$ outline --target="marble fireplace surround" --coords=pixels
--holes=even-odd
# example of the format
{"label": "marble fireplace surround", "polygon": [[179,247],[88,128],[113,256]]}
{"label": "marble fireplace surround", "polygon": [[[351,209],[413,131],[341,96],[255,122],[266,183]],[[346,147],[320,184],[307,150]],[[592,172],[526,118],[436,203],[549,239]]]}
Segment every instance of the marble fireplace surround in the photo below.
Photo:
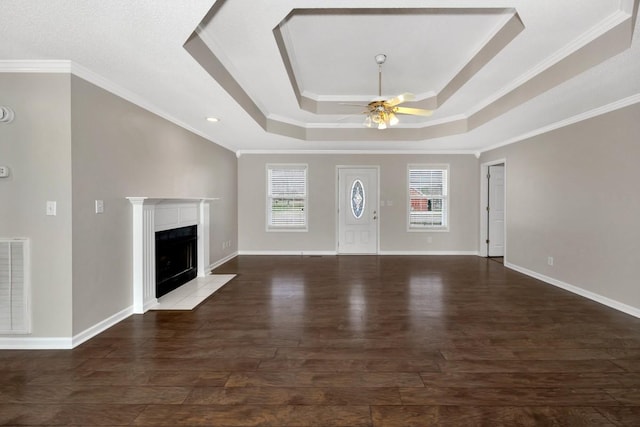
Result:
{"label": "marble fireplace surround", "polygon": [[133,248],[133,275],[132,279],[133,305],[133,312],[137,314],[143,314],[158,303],[155,293],[156,280],[155,273],[155,232],[193,225],[197,225],[197,277],[203,277],[207,274],[206,269],[209,265],[209,248],[210,208],[209,203],[218,198],[181,198],[127,197],[132,206],[133,216],[132,238]]}

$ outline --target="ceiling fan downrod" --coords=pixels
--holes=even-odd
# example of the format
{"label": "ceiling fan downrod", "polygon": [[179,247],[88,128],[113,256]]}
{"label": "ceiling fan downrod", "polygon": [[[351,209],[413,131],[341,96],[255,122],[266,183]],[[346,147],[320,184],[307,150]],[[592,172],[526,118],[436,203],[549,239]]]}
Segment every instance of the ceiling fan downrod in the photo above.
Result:
{"label": "ceiling fan downrod", "polygon": [[382,81],[382,64],[384,64],[387,58],[385,54],[379,54],[375,56],[375,60],[379,67],[379,85],[378,96],[381,97]]}

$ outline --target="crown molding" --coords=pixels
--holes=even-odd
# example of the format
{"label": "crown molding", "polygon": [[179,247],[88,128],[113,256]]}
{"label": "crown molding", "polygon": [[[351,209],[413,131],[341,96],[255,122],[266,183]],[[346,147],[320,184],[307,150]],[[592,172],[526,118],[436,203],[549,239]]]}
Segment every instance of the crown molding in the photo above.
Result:
{"label": "crown molding", "polygon": [[239,158],[243,155],[289,154],[307,154],[311,155],[336,154],[350,154],[354,155],[365,154],[373,155],[388,154],[393,154],[397,155],[406,154],[455,155],[474,155],[477,159],[483,153],[528,139],[555,130],[611,112],[620,109],[639,103],[640,103],[640,93],[639,93],[568,118],[536,129],[480,150],[409,150],[294,150],[237,150],[235,155]]}
{"label": "crown molding", "polygon": [[537,136],[558,129],[583,121],[623,108],[640,103],[640,93],[639,93],[588,111],[579,114],[534,130],[483,149],[479,153],[483,153]]}
{"label": "crown molding", "polygon": [[621,10],[619,10],[603,20],[598,24],[579,36],[571,42],[565,45],[531,68],[525,73],[516,78],[484,100],[480,102],[465,115],[470,116],[488,107],[498,101],[502,98],[523,85],[530,80],[540,75],[562,60],[575,53],[581,48],[587,45],[630,18],[629,14]]}
{"label": "crown molding", "polygon": [[232,151],[231,149],[218,142],[214,141],[211,137],[169,114],[156,105],[148,101],[141,96],[117,84],[101,75],[90,70],[76,63],[71,63],[71,73],[101,88],[138,106],[178,126],[209,141],[221,146]]}
{"label": "crown molding", "polygon": [[141,96],[117,84],[101,75],[90,70],[89,69],[69,60],[0,60],[0,73],[70,73],[86,81],[160,117],[190,132],[227,149],[233,151],[232,149],[212,139],[211,137],[169,114],[159,107],[145,99]]}
{"label": "crown molding", "polygon": [[243,155],[287,155],[291,154],[318,155],[402,155],[418,155],[422,154],[427,155],[475,155],[477,151],[471,150],[238,150],[235,155],[239,158]]}
{"label": "crown molding", "polygon": [[0,60],[0,72],[3,73],[70,73],[72,65],[71,61],[67,60]]}
{"label": "crown molding", "polygon": [[213,140],[205,134],[166,113],[136,94],[91,71],[86,68],[67,60],[0,60],[0,73],[71,73],[115,95],[120,97],[189,131],[207,140],[234,152],[238,158],[243,155],[258,154],[460,154],[464,155],[471,154],[477,157],[483,153],[521,141],[629,106],[640,103],[640,93],[622,99],[531,131],[479,150],[371,150],[234,150],[220,143]]}

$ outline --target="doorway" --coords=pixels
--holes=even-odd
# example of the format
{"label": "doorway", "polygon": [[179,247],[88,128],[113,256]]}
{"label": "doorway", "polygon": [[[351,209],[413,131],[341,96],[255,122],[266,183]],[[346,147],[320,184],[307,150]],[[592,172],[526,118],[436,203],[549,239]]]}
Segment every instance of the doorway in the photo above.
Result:
{"label": "doorway", "polygon": [[378,254],[378,220],[379,216],[378,197],[378,174],[379,168],[367,166],[362,167],[340,166],[338,170],[338,189],[337,193],[338,201],[338,241],[337,254]]}
{"label": "doorway", "polygon": [[505,256],[506,246],[506,162],[503,160],[483,164],[481,168],[481,212],[480,255],[485,257],[494,258],[502,260]]}

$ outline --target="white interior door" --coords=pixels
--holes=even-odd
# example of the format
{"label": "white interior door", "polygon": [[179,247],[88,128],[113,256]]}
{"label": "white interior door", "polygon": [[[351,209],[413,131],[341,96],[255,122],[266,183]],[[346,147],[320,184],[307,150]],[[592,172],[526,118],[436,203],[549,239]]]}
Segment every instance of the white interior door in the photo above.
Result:
{"label": "white interior door", "polygon": [[488,256],[504,256],[505,198],[505,186],[504,165],[493,165],[489,167],[488,204],[489,208],[488,213]]}
{"label": "white interior door", "polygon": [[338,168],[338,254],[376,254],[378,245],[378,168]]}

